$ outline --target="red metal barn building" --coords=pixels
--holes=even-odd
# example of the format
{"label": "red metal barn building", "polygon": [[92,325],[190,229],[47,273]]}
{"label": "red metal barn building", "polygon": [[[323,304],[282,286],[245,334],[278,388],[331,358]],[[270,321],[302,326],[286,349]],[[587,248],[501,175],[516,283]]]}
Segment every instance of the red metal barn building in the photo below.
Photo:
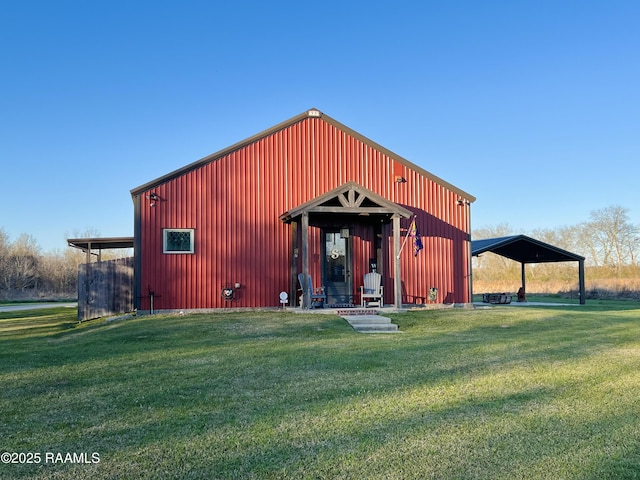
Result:
{"label": "red metal barn building", "polygon": [[[328,305],[358,304],[364,274],[374,269],[382,274],[386,304],[427,303],[467,303],[471,301],[470,205],[475,198],[361,135],[314,108],[232,146],[132,190],[135,214],[135,294],[138,311],[280,306],[280,292],[287,292],[292,305],[298,304],[298,273],[309,272],[316,287],[325,286]],[[414,256],[411,236],[401,250],[413,217],[425,247]]]}

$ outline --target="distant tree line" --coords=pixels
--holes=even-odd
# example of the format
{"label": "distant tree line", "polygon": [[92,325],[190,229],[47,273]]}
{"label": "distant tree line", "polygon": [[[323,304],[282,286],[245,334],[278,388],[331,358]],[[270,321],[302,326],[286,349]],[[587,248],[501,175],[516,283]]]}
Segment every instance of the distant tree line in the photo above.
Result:
{"label": "distant tree line", "polygon": [[[640,226],[630,223],[628,209],[620,206],[612,206],[590,212],[589,219],[581,223],[554,229],[535,229],[530,232],[515,232],[507,223],[473,230],[472,236],[474,240],[524,234],[557,247],[585,257],[587,288],[595,289],[600,288],[621,291],[627,290],[640,291]],[[518,263],[497,255],[484,254],[474,260],[474,291],[483,290],[512,290],[513,283],[520,281],[520,267]],[[576,289],[576,262],[563,262],[554,264],[533,264],[527,267],[527,284],[548,292]]]}
{"label": "distant tree line", "polygon": [[[603,209],[592,211],[589,220],[572,226],[566,226],[556,229],[535,229],[529,233],[525,232],[517,232],[522,233],[565,250],[584,256],[586,265],[598,267],[609,267],[617,269],[627,266],[637,266],[640,252],[640,227],[629,222],[628,209],[619,206],[611,206]],[[516,234],[506,223],[501,225],[473,230],[473,239],[480,239],[507,236]]]}
{"label": "distant tree line", "polygon": [[24,233],[12,241],[4,229],[0,228],[0,300],[14,300],[48,298],[52,299],[67,298],[75,298],[77,294],[77,283],[78,265],[86,260],[85,254],[80,250],[73,248],[44,253],[33,236]]}

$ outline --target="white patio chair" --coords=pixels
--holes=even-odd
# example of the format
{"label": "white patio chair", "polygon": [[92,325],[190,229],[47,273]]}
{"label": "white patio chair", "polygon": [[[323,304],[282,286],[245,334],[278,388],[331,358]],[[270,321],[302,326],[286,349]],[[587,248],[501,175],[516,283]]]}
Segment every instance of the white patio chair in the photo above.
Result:
{"label": "white patio chair", "polygon": [[381,284],[381,274],[373,272],[364,275],[364,286],[360,286],[361,296],[361,305],[363,309],[369,306],[374,306],[383,307],[383,287]]}

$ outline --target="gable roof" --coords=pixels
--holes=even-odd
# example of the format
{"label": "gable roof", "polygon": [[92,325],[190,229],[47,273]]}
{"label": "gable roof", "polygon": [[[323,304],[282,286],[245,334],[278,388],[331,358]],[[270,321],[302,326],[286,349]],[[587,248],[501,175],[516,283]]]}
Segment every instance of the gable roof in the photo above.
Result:
{"label": "gable roof", "polygon": [[284,213],[280,217],[281,221],[288,223],[305,212],[310,213],[341,214],[370,215],[391,215],[396,214],[408,219],[412,215],[411,211],[365,188],[354,181],[350,181],[332,190],[298,206]]}
{"label": "gable roof", "polygon": [[567,251],[546,243],[524,235],[515,235],[488,239],[476,240],[472,240],[472,256],[476,256],[486,252],[492,252],[522,263],[537,263],[552,262],[575,261],[585,261],[584,257]]}
{"label": "gable roof", "polygon": [[365,144],[439,184],[447,188],[470,202],[476,201],[475,197],[449,183],[371,140],[316,109],[313,108],[302,113],[257,134],[167,174],[150,181],[131,190],[132,198],[142,193],[225,156],[233,152],[286,128],[307,118],[320,118],[327,123],[349,135],[361,141]]}

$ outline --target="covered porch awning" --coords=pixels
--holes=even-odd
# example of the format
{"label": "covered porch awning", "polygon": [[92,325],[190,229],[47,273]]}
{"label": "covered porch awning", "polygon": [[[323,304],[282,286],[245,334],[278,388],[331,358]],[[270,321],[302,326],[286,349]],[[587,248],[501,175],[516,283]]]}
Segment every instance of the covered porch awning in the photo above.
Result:
{"label": "covered porch awning", "polygon": [[[302,263],[302,273],[306,276],[309,272],[309,230],[310,222],[339,217],[353,220],[368,221],[378,220],[387,223],[392,223],[394,251],[394,265],[393,269],[394,287],[394,305],[400,309],[402,302],[401,277],[401,270],[399,257],[401,233],[400,218],[409,218],[413,215],[411,211],[397,204],[354,182],[348,182],[343,185],[289,210],[280,216],[280,220],[293,225],[292,232],[292,245],[296,249],[297,228],[301,228],[301,246],[300,251]],[[295,286],[296,266],[294,261],[291,266],[292,282]]]}

